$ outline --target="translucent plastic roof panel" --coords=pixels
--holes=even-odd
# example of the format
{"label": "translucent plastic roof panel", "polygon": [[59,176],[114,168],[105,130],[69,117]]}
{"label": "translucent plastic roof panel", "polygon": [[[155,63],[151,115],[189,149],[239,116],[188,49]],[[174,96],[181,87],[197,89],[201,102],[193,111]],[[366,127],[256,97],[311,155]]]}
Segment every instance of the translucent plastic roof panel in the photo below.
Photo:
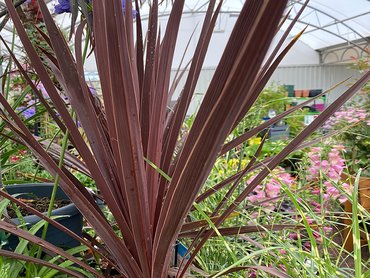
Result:
{"label": "translucent plastic roof panel", "polygon": [[[291,33],[292,37],[304,28],[307,27],[305,34],[300,38],[303,42],[315,50],[329,47],[343,43],[349,43],[361,39],[369,40],[370,34],[370,0],[311,0],[293,29]],[[184,11],[184,16],[189,17],[194,16],[198,18],[200,14],[204,14],[207,8],[208,0],[185,0]],[[221,13],[235,19],[246,0],[224,0]],[[288,25],[302,6],[305,0],[290,0],[288,5],[287,10],[291,9],[288,20],[282,25],[282,30],[286,29]],[[161,21],[166,20],[171,8],[171,4],[173,0],[165,0],[159,11]],[[56,17],[57,21],[67,30],[70,23],[70,14],[63,14]],[[2,36],[10,43],[12,39],[12,26],[10,21],[2,32]],[[146,0],[141,10],[142,19],[146,20],[149,9],[148,0]],[[56,0],[45,0],[47,1],[51,11],[57,2]],[[232,26],[218,26],[224,30],[232,30]],[[4,9],[4,0],[0,0],[0,9]],[[222,23],[234,24],[235,20],[224,21]]]}
{"label": "translucent plastic roof panel", "polygon": [[[320,49],[340,44],[370,37],[370,0],[310,0],[299,20],[293,29],[290,35],[295,35],[307,26],[306,33],[302,36],[302,41],[314,49]],[[184,12],[188,14],[204,13],[207,8],[208,0],[185,0]],[[222,7],[221,12],[230,14],[230,16],[239,14],[245,0],[225,0]],[[291,10],[289,17],[285,24],[282,27],[283,30],[287,28],[292,19],[299,11],[305,0],[290,0],[286,11]],[[171,3],[162,7],[160,14],[165,17],[171,9]],[[143,12],[145,18],[145,8]]]}
{"label": "translucent plastic roof panel", "polygon": [[[311,0],[303,12],[298,22],[293,29],[292,33],[298,33],[303,27],[308,26],[307,30],[301,39],[304,42],[315,49],[320,49],[343,43],[348,43],[362,39],[369,40],[370,32],[370,1],[366,0]],[[289,16],[289,20],[283,25],[282,29],[286,29],[291,20],[298,12],[305,1],[301,0],[292,0],[289,5],[291,12]]]}

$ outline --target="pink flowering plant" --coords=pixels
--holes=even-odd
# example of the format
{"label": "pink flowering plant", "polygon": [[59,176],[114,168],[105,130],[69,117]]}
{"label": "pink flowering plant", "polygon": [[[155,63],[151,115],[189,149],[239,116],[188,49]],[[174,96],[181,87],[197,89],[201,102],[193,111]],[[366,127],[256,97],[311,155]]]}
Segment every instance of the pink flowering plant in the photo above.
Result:
{"label": "pink flowering plant", "polygon": [[370,101],[366,100],[364,104],[345,107],[341,110],[335,113],[323,127],[329,130],[345,130],[335,137],[338,141],[344,145],[347,151],[345,155],[346,164],[349,168],[351,173],[356,173],[361,167],[363,176],[370,176],[369,162],[370,160],[370,118],[369,105]]}
{"label": "pink flowering plant", "polygon": [[[257,185],[254,190],[247,199],[252,205],[262,205],[263,208],[268,211],[272,211],[276,209],[277,204],[282,199],[277,197],[280,197],[282,193],[282,188],[281,190],[282,184],[291,188],[295,181],[294,177],[290,174],[280,167],[275,168],[269,178],[264,180],[261,184]],[[249,184],[255,179],[255,175],[248,179],[247,184]]]}
{"label": "pink flowering plant", "polygon": [[[343,145],[336,145],[327,143],[309,149],[304,153],[300,167],[296,179],[289,183],[289,174],[281,176],[280,180],[281,184],[279,195],[282,201],[279,207],[274,211],[279,211],[285,215],[281,221],[287,221],[288,219],[294,223],[302,225],[309,225],[303,230],[295,230],[285,235],[287,240],[305,252],[310,252],[319,245],[324,249],[331,245],[331,249],[334,246],[331,240],[335,233],[336,222],[338,221],[335,215],[339,208],[339,204],[344,203],[347,199],[348,194],[352,192],[350,185],[342,181],[341,175],[346,171],[346,166],[344,158],[345,149]],[[295,199],[287,199],[286,194],[287,190],[295,193]],[[255,196],[261,196],[264,193],[260,193]],[[270,199],[267,204],[271,205]],[[257,197],[252,196],[252,200]]]}
{"label": "pink flowering plant", "polygon": [[[342,181],[342,175],[346,168],[345,161],[343,157],[345,153],[345,149],[343,145],[332,145],[334,146],[312,147],[307,154],[307,160],[305,181],[320,185],[311,189],[311,193],[318,196],[320,199],[322,196],[325,206],[333,200],[336,200],[342,203],[346,201],[346,196],[345,192],[350,193],[351,190],[349,185]],[[314,206],[320,209],[315,201]]]}
{"label": "pink flowering plant", "polygon": [[[357,70],[361,73],[363,73],[367,71],[370,67],[370,49],[366,47],[365,52],[366,54],[360,57],[352,57],[353,61],[353,63],[352,68]],[[366,95],[368,100],[370,96],[370,82],[367,82],[364,87],[360,90],[360,93],[361,95],[366,97]]]}
{"label": "pink flowering plant", "polygon": [[[351,173],[357,173],[360,168],[362,169],[362,176],[370,177],[370,169],[369,167],[370,155],[370,84],[369,81],[357,94],[357,96],[347,105],[337,112],[328,120],[324,126],[325,129],[330,130],[345,130],[336,137],[338,141],[345,146],[347,151],[345,156],[346,164],[349,168]],[[354,59],[354,63],[353,68],[358,69],[360,73],[370,69],[370,51],[367,50],[368,55],[358,59]]]}

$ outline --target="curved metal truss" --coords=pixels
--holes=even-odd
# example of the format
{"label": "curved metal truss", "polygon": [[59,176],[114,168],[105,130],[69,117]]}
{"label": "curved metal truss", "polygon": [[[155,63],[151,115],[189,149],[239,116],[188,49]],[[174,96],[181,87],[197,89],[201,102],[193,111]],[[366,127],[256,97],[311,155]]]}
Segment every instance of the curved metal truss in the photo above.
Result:
{"label": "curved metal truss", "polygon": [[[362,57],[367,56],[369,52],[362,49],[369,49],[370,45],[368,41],[360,40],[355,41],[356,46],[345,43],[338,45],[318,50],[320,57],[320,64],[334,64],[349,63],[353,63],[353,59]],[[357,47],[358,44],[361,48]]]}
{"label": "curved metal truss", "polygon": [[[315,40],[320,41],[330,46],[325,48],[319,47],[315,49],[320,53],[322,62],[331,61],[346,62],[349,53],[360,58],[366,51],[365,49],[370,46],[370,38],[363,35],[350,24],[351,20],[354,20],[358,17],[362,17],[370,14],[370,9],[357,15],[342,19],[337,18],[329,12],[323,11],[316,7],[314,3],[309,3],[306,8],[306,12],[309,16],[310,20],[305,16],[301,17],[297,22],[309,26],[304,35],[310,34]],[[215,32],[221,32],[225,31],[219,26],[225,25],[229,17],[236,17],[239,13],[238,9],[232,10],[227,9],[220,12],[221,15],[227,15],[219,19],[216,25]],[[195,7],[187,7],[188,10],[183,12],[190,16],[196,14],[201,14],[205,13],[205,5],[208,1],[204,0],[204,4],[201,0]],[[340,42],[332,45],[326,42],[319,36],[315,36],[315,31],[319,30],[326,32],[332,36],[339,38]],[[306,0],[290,0],[288,5],[292,10],[288,18],[288,19],[292,19],[299,10],[305,1]],[[3,37],[7,42],[11,44],[11,35],[13,30],[11,25],[6,25],[4,28],[10,35]],[[0,0],[0,15],[4,8],[3,0]],[[338,54],[338,47],[343,48],[343,53]],[[18,49],[23,49],[16,42],[14,46]],[[353,34],[354,39],[349,39],[348,34]],[[164,13],[159,16],[162,17],[166,17],[168,13]],[[342,32],[344,28],[347,32],[346,35]],[[241,4],[244,0],[239,0]],[[144,21],[146,18],[144,15],[143,17]],[[52,0],[44,0],[49,2]],[[335,53],[331,50],[335,49]]]}
{"label": "curved metal truss", "polygon": [[[317,24],[304,20],[304,18],[299,19],[298,22],[307,25],[311,27],[311,29],[304,32],[308,34],[318,30],[324,31],[334,36],[339,38],[348,44],[350,44],[364,51],[363,44],[358,44],[356,41],[368,42],[366,43],[370,45],[370,41],[369,37],[365,37],[360,33],[349,25],[346,23],[358,17],[364,16],[370,14],[370,10],[355,16],[350,17],[343,19],[339,19],[332,15],[319,9],[312,5],[308,4],[306,9],[310,9],[310,13],[313,13],[316,19]],[[356,35],[357,39],[355,40],[350,40],[348,39],[340,33],[340,27],[342,26],[349,30]],[[290,0],[289,5],[296,14],[300,7],[304,4],[305,0]],[[323,24],[319,19],[323,16],[329,18],[332,20],[330,23]],[[327,28],[335,26],[338,32],[333,32]],[[289,15],[289,19],[293,19],[293,15]]]}

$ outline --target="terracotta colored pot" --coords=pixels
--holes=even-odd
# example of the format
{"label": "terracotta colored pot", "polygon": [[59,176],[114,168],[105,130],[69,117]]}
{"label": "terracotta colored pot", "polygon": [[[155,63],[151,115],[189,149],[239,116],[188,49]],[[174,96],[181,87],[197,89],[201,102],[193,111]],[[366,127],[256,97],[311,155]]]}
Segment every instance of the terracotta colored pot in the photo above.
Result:
{"label": "terracotta colored pot", "polygon": [[295,97],[302,97],[302,91],[304,90],[294,90]]}
{"label": "terracotta colored pot", "polygon": [[370,178],[366,177],[360,177],[359,192],[359,201],[362,206],[368,211],[370,211]]}
{"label": "terracotta colored pot", "polygon": [[[360,179],[358,189],[358,193],[359,203],[368,211],[370,211],[370,177],[360,177]],[[351,184],[354,185],[355,181],[355,177],[353,176],[348,176],[344,174],[342,176],[342,180],[346,181],[346,182]]]}
{"label": "terracotta colored pot", "polygon": [[[353,252],[353,240],[351,227],[352,223],[352,204],[350,201],[346,201],[344,205],[344,210],[346,214],[343,221],[344,226],[343,233],[343,240],[346,240],[344,245],[345,249],[349,252]],[[359,185],[358,190],[358,196],[359,204],[365,209],[370,212],[370,178],[366,177],[360,177]],[[343,175],[342,177],[344,181],[354,184],[356,177]],[[361,233],[361,245],[368,244],[365,234]]]}

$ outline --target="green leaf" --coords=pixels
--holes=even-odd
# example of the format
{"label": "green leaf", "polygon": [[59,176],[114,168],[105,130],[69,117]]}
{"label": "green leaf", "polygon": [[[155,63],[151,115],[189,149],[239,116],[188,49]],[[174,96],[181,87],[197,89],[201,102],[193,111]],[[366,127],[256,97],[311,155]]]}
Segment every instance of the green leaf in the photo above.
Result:
{"label": "green leaf", "polygon": [[148,159],[144,157],[144,161],[146,162],[154,169],[163,177],[168,181],[171,181],[171,177],[169,176],[162,170],[152,162]]}
{"label": "green leaf", "polygon": [[[59,273],[57,270],[48,268],[47,267],[43,267],[39,270],[38,275],[39,277],[48,278],[50,278],[54,276]],[[82,252],[89,250],[90,249],[86,246],[81,245],[67,250],[68,254],[75,255]],[[67,260],[63,262],[58,265],[64,268],[68,268],[72,269],[71,267],[74,263],[68,260]],[[57,256],[48,261],[53,264],[56,262],[61,258],[61,256]],[[90,276],[86,275],[87,272],[84,274],[89,277]]]}
{"label": "green leaf", "polygon": [[362,271],[361,262],[362,264],[361,257],[361,239],[360,232],[358,208],[359,203],[358,202],[358,192],[361,173],[362,170],[360,169],[357,174],[356,177],[353,190],[352,197],[352,229],[353,243],[354,253],[355,273],[355,277],[358,278],[362,278]]}
{"label": "green leaf", "polygon": [[[28,254],[28,251],[27,246],[29,242],[29,241],[24,239],[20,239],[19,243],[14,251],[15,253],[22,254]],[[16,261],[12,264],[11,269],[11,277],[14,278],[18,278],[20,272],[24,266],[19,264]],[[45,220],[41,220],[35,224],[30,228],[28,232],[33,235],[34,235],[44,226],[46,222]],[[66,217],[67,216],[55,216],[50,218],[55,219]]]}

